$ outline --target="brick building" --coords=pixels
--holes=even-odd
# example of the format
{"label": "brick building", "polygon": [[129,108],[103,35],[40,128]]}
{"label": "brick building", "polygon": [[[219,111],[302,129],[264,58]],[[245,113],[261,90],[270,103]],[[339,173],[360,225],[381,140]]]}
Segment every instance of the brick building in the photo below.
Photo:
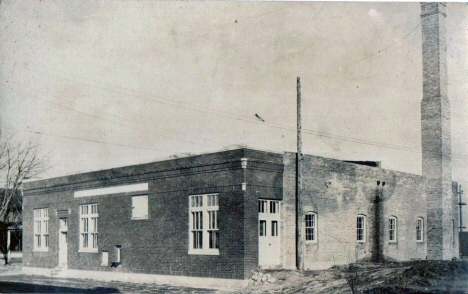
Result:
{"label": "brick building", "polygon": [[[268,152],[243,148],[234,150],[93,172],[27,183],[24,188],[23,243],[23,269],[25,273],[78,275],[82,277],[174,282],[206,285],[220,283],[225,286],[243,284],[253,269],[270,267],[291,269],[296,267],[296,154]],[[458,256],[457,184],[451,178],[450,118],[447,90],[445,28],[445,5],[441,3],[423,3],[422,7],[423,57],[422,143],[423,151],[423,176],[382,169],[376,162],[349,162],[309,155],[304,156],[302,178],[303,210],[301,214],[304,260],[305,269],[315,269],[364,260],[450,259]]]}

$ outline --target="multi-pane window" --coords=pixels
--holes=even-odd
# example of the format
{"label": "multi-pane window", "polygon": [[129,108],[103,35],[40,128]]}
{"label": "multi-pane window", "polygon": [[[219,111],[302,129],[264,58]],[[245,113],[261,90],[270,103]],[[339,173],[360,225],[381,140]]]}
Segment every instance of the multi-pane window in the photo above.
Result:
{"label": "multi-pane window", "polygon": [[423,240],[424,226],[424,222],[423,218],[417,218],[416,223],[416,238],[417,242],[423,242],[424,238]]}
{"label": "multi-pane window", "polygon": [[85,251],[98,252],[98,204],[89,204],[87,205],[80,205],[80,251]]}
{"label": "multi-pane window", "polygon": [[258,212],[260,213],[279,214],[280,212],[280,202],[275,200],[259,200],[258,203]]}
{"label": "multi-pane window", "polygon": [[279,213],[279,201],[270,201],[270,213],[273,214]]}
{"label": "multi-pane window", "polygon": [[209,226],[208,230],[209,238],[209,248],[212,249],[218,249],[219,247],[219,228],[218,215],[218,211],[216,210],[214,211],[208,211],[209,221]]}
{"label": "multi-pane window", "polygon": [[361,215],[360,214],[357,218],[357,241],[360,242],[365,242],[366,238],[366,220],[365,216]]}
{"label": "multi-pane window", "polygon": [[192,216],[193,220],[192,221],[192,228],[193,248],[196,249],[202,249],[203,247],[203,212],[201,211],[194,211],[196,212],[192,212]]}
{"label": "multi-pane window", "polygon": [[306,241],[317,241],[316,235],[317,235],[316,225],[317,223],[317,217],[316,213],[307,213],[305,216],[305,237]]}
{"label": "multi-pane window", "polygon": [[396,242],[397,240],[397,218],[395,217],[390,217],[389,220],[389,241],[392,242]]}
{"label": "multi-pane window", "polygon": [[266,200],[259,200],[258,204],[259,206],[258,212],[261,213],[267,213],[268,211],[268,201]]}
{"label": "multi-pane window", "polygon": [[194,195],[189,197],[190,211],[189,217],[190,223],[189,241],[190,243],[189,253],[194,254],[218,254],[219,246],[219,194],[206,194],[204,195]]}
{"label": "multi-pane window", "polygon": [[34,212],[34,250],[39,251],[44,250],[48,250],[49,244],[49,239],[48,224],[49,220],[48,211],[48,207],[43,209],[35,209]]}

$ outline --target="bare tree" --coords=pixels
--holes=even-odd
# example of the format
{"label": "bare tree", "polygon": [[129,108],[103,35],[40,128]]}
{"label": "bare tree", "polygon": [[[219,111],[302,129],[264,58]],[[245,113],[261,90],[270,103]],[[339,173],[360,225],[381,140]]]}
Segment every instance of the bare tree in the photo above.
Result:
{"label": "bare tree", "polygon": [[16,143],[12,135],[2,140],[0,132],[0,182],[3,187],[0,190],[0,251],[4,254],[5,264],[8,264],[8,259],[9,245],[7,241],[7,230],[9,226],[22,222],[22,205],[23,201],[22,192],[23,181],[35,177],[46,170],[45,159],[41,155],[38,144],[33,141],[29,141],[25,143]]}

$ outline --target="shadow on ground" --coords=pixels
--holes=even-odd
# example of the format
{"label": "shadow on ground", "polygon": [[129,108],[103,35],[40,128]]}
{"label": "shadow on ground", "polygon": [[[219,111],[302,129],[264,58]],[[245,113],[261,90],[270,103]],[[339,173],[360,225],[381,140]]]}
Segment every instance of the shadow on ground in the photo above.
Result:
{"label": "shadow on ground", "polygon": [[60,286],[46,285],[30,284],[32,283],[14,282],[0,281],[0,292],[3,293],[81,293],[98,294],[117,293],[121,293],[118,289],[112,288],[99,287],[88,289],[77,288]]}

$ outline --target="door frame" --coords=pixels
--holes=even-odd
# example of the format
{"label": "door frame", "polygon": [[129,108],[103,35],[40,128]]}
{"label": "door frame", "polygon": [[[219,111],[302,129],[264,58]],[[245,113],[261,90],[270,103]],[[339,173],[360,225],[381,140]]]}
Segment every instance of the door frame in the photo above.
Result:
{"label": "door frame", "polygon": [[[67,268],[68,266],[68,217],[60,217],[59,220],[59,228],[58,232],[59,236],[58,241],[58,267],[62,267]],[[62,226],[62,221],[65,221],[65,226]],[[65,242],[62,242],[63,238],[65,238]],[[61,259],[65,258],[65,260]]]}
{"label": "door frame", "polygon": [[[258,198],[258,221],[257,225],[258,247],[258,265],[263,268],[282,266],[282,256],[281,252],[282,244],[281,238],[282,234],[281,215],[281,200],[272,199],[268,199]],[[273,240],[276,244],[273,246],[277,247],[274,258],[278,262],[269,263],[265,263],[264,259],[264,254],[268,254],[263,246],[265,246],[264,242],[268,242],[270,247]],[[266,235],[260,236],[261,227],[261,222],[266,221]],[[272,234],[272,223],[276,221],[276,234],[274,237]],[[262,240],[261,242],[261,238],[266,238],[269,240]]]}

